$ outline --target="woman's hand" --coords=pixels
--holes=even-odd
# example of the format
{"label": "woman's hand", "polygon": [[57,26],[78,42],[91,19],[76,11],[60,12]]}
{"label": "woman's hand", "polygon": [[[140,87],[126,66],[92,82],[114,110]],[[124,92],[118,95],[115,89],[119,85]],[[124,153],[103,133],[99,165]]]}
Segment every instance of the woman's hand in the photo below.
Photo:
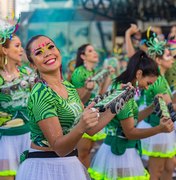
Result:
{"label": "woman's hand", "polygon": [[87,90],[92,91],[94,89],[95,83],[94,81],[91,81],[91,78],[88,78],[85,82],[85,86],[84,86]]}
{"label": "woman's hand", "polygon": [[111,66],[107,66],[108,71],[109,69],[110,75],[111,75],[115,73],[115,68]]}
{"label": "woman's hand", "polygon": [[160,124],[159,125],[161,129],[161,132],[170,132],[174,130],[174,124],[171,119],[166,118],[168,117],[164,117],[160,119]]}
{"label": "woman's hand", "polygon": [[134,88],[131,83],[131,82],[126,83],[128,84],[121,84],[121,89],[129,88],[132,89]]}
{"label": "woman's hand", "polygon": [[82,132],[87,132],[85,131],[89,130],[94,127],[98,124],[99,116],[100,116],[99,113],[98,109],[93,108],[93,107],[95,104],[95,102],[92,102],[90,105],[85,108],[81,116],[79,124],[81,129],[82,129]]}
{"label": "woman's hand", "polygon": [[131,24],[130,28],[127,29],[126,34],[127,32],[130,36],[138,32],[139,30],[139,29],[136,24]]}
{"label": "woman's hand", "polygon": [[154,97],[158,97],[161,98],[166,102],[164,103],[168,104],[173,101],[171,99],[169,95],[170,94],[158,94]]}

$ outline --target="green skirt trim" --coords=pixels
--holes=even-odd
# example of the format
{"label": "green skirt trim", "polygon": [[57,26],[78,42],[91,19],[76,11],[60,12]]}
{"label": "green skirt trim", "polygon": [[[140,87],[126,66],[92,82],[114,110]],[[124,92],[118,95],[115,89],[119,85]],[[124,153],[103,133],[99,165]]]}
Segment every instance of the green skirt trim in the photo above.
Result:
{"label": "green skirt trim", "polygon": [[82,137],[83,138],[89,139],[93,141],[99,141],[105,139],[107,135],[106,134],[106,133],[99,132],[99,133],[94,134],[96,135],[90,136],[88,134],[84,133]]}
{"label": "green skirt trim", "polygon": [[6,170],[4,171],[0,171],[0,176],[15,176],[16,175],[16,171],[12,170]]}
{"label": "green skirt trim", "polygon": [[0,140],[2,136],[10,136],[21,135],[29,132],[30,131],[29,127],[29,123],[27,123],[23,125],[18,127],[14,127],[6,129],[0,128]]}
{"label": "green skirt trim", "polygon": [[174,150],[172,151],[174,152],[161,153],[163,152],[150,152],[144,149],[142,149],[142,154],[145,155],[154,157],[169,158],[173,158],[176,154],[176,149]]}
{"label": "green skirt trim", "polygon": [[[106,175],[104,174],[99,173],[94,170],[91,168],[89,168],[88,170],[88,174],[89,173],[91,178],[95,180],[113,180],[110,178],[106,177]],[[148,172],[147,171],[146,169],[144,175],[145,176],[141,176],[127,177],[117,177],[117,180],[149,180],[150,178],[150,176]]]}

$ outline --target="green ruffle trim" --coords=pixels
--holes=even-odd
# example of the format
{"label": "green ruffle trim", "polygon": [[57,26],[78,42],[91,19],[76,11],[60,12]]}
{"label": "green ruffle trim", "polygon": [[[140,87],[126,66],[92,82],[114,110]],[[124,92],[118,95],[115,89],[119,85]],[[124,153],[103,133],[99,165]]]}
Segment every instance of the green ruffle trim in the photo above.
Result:
{"label": "green ruffle trim", "polygon": [[94,134],[96,135],[90,136],[88,134],[84,133],[82,137],[83,138],[89,139],[93,141],[97,141],[105,139],[107,135],[106,134],[106,133],[99,132],[99,133]]}
{"label": "green ruffle trim", "polygon": [[160,152],[150,152],[144,149],[142,149],[142,154],[145,155],[155,157],[167,158],[171,158],[175,156],[176,154],[176,149],[171,152],[162,153]]}
{"label": "green ruffle trim", "polygon": [[6,170],[4,171],[0,171],[0,176],[15,176],[16,175],[16,171],[10,170]]}
{"label": "green ruffle trim", "polygon": [[[94,169],[89,168],[88,170],[88,174],[89,173],[91,178],[95,180],[114,180],[114,179],[106,177],[106,176],[105,174],[97,173],[99,172],[92,170]],[[144,175],[145,176],[141,176],[127,177],[117,177],[117,180],[149,180],[150,178],[150,176],[148,172],[147,171],[146,169]]]}
{"label": "green ruffle trim", "polygon": [[29,127],[29,123],[27,123],[21,126],[15,127],[14,127],[6,129],[1,129],[0,127],[0,140],[2,136],[15,136],[24,134],[29,132],[30,131]]}

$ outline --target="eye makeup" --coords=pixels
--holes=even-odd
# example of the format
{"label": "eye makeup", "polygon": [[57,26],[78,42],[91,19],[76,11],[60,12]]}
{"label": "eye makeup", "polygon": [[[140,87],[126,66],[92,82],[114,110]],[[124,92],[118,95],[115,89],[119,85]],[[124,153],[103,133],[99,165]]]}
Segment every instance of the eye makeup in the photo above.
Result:
{"label": "eye makeup", "polygon": [[38,44],[38,48],[34,48],[32,51],[32,52],[47,45],[51,43],[51,41],[47,41],[49,42],[43,42],[45,43]]}
{"label": "eye makeup", "polygon": [[45,47],[47,49],[51,49],[55,47],[52,43],[51,45],[51,42],[46,42],[41,44],[40,45],[39,43],[38,48],[32,50],[32,53],[36,56],[44,53],[45,51]]}
{"label": "eye makeup", "polygon": [[22,45],[20,43],[16,43],[15,46],[16,47],[20,47]]}

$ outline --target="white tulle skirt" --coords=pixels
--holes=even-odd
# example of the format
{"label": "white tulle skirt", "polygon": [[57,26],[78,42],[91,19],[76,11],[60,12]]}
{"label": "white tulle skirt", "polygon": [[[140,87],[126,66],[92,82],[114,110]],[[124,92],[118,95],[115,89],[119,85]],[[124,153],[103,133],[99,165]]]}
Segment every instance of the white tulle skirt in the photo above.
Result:
{"label": "white tulle skirt", "polygon": [[92,179],[99,180],[145,180],[149,180],[149,175],[147,171],[146,171],[138,154],[136,149],[132,148],[127,149],[123,155],[116,155],[111,152],[111,147],[103,143],[92,161],[91,166],[88,170]]}
{"label": "white tulle skirt", "polygon": [[[170,158],[174,157],[176,153],[176,136],[175,131],[173,131],[169,133],[160,133],[155,135],[141,140],[142,146],[142,154],[149,156],[155,157]],[[140,128],[151,128],[152,126],[148,123],[144,121],[141,121],[138,125],[137,127]]]}
{"label": "white tulle skirt", "polygon": [[20,156],[25,150],[29,149],[31,142],[30,137],[30,133],[26,133],[26,134],[14,136],[2,136],[2,138],[0,140],[0,176],[14,176],[19,165],[20,160]]}
{"label": "white tulle skirt", "polygon": [[27,159],[21,164],[17,173],[16,180],[90,180],[90,178],[88,174],[86,169],[78,159],[75,155],[71,157],[67,157],[49,158],[29,158]]}

